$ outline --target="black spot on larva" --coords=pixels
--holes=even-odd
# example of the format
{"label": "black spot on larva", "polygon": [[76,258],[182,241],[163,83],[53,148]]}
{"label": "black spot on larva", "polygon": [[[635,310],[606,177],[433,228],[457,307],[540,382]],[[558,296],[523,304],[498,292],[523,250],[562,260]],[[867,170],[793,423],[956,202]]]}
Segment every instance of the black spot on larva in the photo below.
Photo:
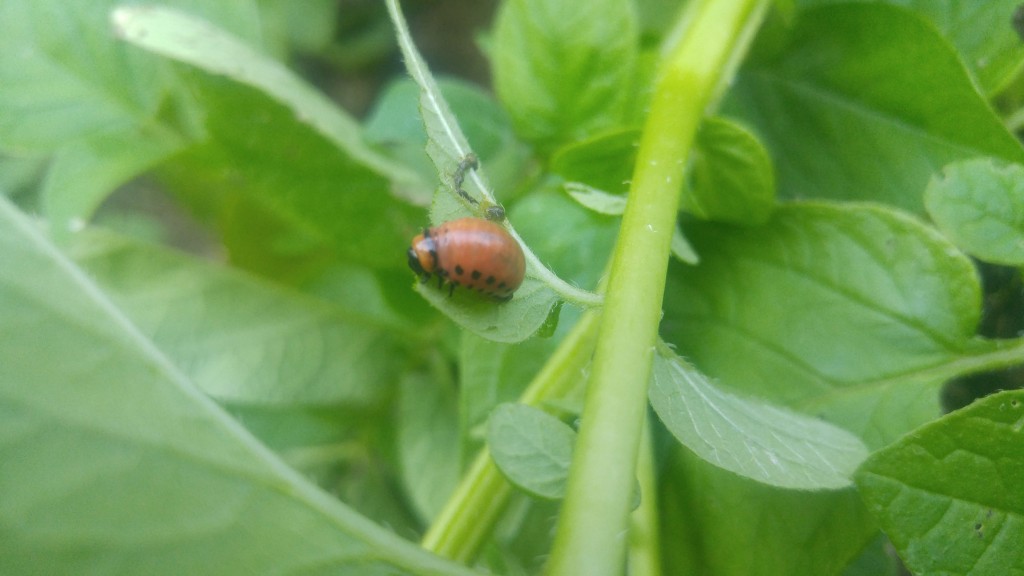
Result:
{"label": "black spot on larva", "polygon": [[496,280],[494,276],[488,276],[485,281],[487,285],[493,285]]}
{"label": "black spot on larva", "polygon": [[471,277],[475,280],[479,280],[482,276],[481,272],[477,270],[473,270],[471,274]]}
{"label": "black spot on larva", "polygon": [[455,265],[455,273],[460,276],[464,273],[464,269],[459,265]]}
{"label": "black spot on larva", "polygon": [[503,281],[498,284],[498,288],[499,290],[503,290],[507,288],[507,284]]}

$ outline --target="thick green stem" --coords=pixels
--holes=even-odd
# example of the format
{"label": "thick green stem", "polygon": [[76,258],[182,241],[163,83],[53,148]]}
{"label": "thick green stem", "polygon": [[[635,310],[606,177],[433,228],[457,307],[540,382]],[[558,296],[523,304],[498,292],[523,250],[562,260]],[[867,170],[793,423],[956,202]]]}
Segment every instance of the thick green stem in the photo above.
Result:
{"label": "thick green stem", "polygon": [[569,480],[567,496],[560,515],[553,552],[547,567],[548,574],[618,575],[622,572],[628,531],[628,520],[635,482],[637,456],[646,410],[648,383],[659,321],[670,247],[685,164],[700,122],[724,75],[746,47],[752,27],[759,24],[765,2],[761,0],[696,0],[687,30],[663,63],[641,140],[629,197],[613,259],[584,410]]}
{"label": "thick green stem", "polygon": [[[478,455],[444,508],[428,530],[421,543],[424,548],[442,556],[465,563],[473,562],[483,543],[490,535],[511,494],[512,488],[497,469],[487,449],[483,449]],[[589,361],[599,316],[598,311],[587,311],[524,392],[519,402],[541,408],[543,401],[565,397],[578,380],[578,375]]]}

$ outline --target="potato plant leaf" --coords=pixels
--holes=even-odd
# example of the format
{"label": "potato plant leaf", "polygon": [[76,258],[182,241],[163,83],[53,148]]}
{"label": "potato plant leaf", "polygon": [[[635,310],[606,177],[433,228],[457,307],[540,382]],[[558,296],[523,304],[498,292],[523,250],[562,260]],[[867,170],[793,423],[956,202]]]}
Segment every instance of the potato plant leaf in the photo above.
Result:
{"label": "potato plant leaf", "polygon": [[0,572],[67,574],[210,574],[309,571],[312,565],[326,572],[432,575],[473,574],[470,570],[432,556],[359,515],[314,486],[280,460],[207,397],[146,338],[87,275],[46,240],[36,226],[5,199],[0,199],[0,326],[4,346],[0,347],[0,454],[4,463],[0,481],[0,521],[5,527],[0,544]]}
{"label": "potato plant leaf", "polygon": [[276,61],[232,35],[197,17],[164,7],[130,5],[116,9],[110,16],[116,32],[126,41],[147,50],[173,58],[208,72],[190,75],[188,88],[203,105],[201,138],[161,171],[201,213],[213,211],[206,205],[222,201],[228,225],[253,226],[251,222],[234,222],[229,219],[243,209],[238,204],[256,204],[292,229],[328,245],[344,259],[377,268],[397,268],[404,265],[403,253],[414,228],[416,210],[400,196],[412,188],[425,186],[413,172],[383,156],[363,142],[359,125],[313,88]]}
{"label": "potato plant leaf", "polygon": [[551,162],[551,170],[568,181],[579,182],[594,188],[617,194],[627,192],[635,161],[637,145],[640,137],[640,131],[634,128],[626,128],[602,133],[564,146],[554,153]]}
{"label": "potato plant leaf", "polygon": [[450,379],[430,378],[415,373],[404,376],[399,387],[398,415],[397,419],[398,453],[401,477],[421,519],[429,521],[435,518],[458,483],[463,452],[459,436],[459,417],[454,384]]}
{"label": "potato plant leaf", "polygon": [[[694,548],[688,551],[677,545],[666,551],[666,574],[713,574],[725,576],[792,576],[798,574],[845,574],[842,569],[859,554],[877,532],[877,526],[854,489],[805,491],[786,489],[758,482],[713,465],[681,447],[662,472],[665,478],[659,500],[666,508],[686,510],[686,514],[666,514],[661,536],[663,542],[685,542]],[[884,572],[872,572],[869,576],[883,576]],[[689,563],[684,561],[689,551]]]}
{"label": "potato plant leaf", "polygon": [[[1011,17],[1020,4],[1019,0],[990,0],[983,2],[939,2],[931,0],[889,0],[888,3],[904,7],[931,23],[959,52],[964,63],[977,79],[988,96],[995,96],[1012,79],[1024,61],[1024,52],[1020,48],[1020,38],[1011,24]],[[799,0],[799,4],[804,7],[820,4],[838,3],[838,0]]]}
{"label": "potato plant leaf", "polygon": [[978,92],[952,47],[926,22],[903,9],[881,3],[850,3],[817,7],[800,12],[780,49],[749,63],[739,74],[736,90],[731,90],[725,112],[751,125],[771,152],[778,176],[780,192],[790,198],[824,198],[883,201],[920,214],[923,208],[922,195],[927,181],[949,162],[976,156],[991,156],[1015,162],[1024,162],[1024,153]]}
{"label": "potato plant leaf", "polygon": [[414,287],[425,299],[462,327],[486,339],[508,343],[522,341],[534,335],[545,323],[558,298],[546,285],[532,278],[527,278],[509,302],[500,302],[491,297],[457,287],[450,295],[448,286],[439,287],[436,278],[425,283],[417,282]]}
{"label": "potato plant leaf", "polygon": [[681,443],[706,461],[740,475],[767,484],[791,489],[822,490],[843,488],[852,483],[852,473],[867,455],[867,450],[859,439],[844,430],[814,418],[754,400],[742,398],[718,389],[703,375],[662,345],[655,357],[649,396],[653,407],[664,424]]}
{"label": "potato plant leaf", "polygon": [[1019,486],[1024,474],[1024,392],[1017,390],[994,394],[917,429],[892,445],[872,455],[857,473],[856,480],[865,501],[897,549],[909,569],[918,574],[952,574],[975,575],[1024,573],[1024,552],[1020,545],[1024,538],[1024,495]]}
{"label": "potato plant leaf", "polygon": [[925,200],[928,213],[944,233],[967,252],[983,261],[1012,266],[1024,266],[1024,168],[1020,165],[1005,165],[986,158],[952,164],[946,167],[941,176],[932,180],[926,192]]}
{"label": "potato plant leaf", "polygon": [[407,185],[414,185],[418,179],[403,166],[391,162],[365,145],[361,139],[361,130],[356,121],[344,113],[324,96],[281,64],[251,47],[238,38],[203,20],[182,12],[158,6],[123,6],[111,12],[111,20],[116,34],[124,40],[145,49],[200,68],[212,74],[224,75],[255,88],[293,111],[297,120],[310,126],[359,163]]}
{"label": "potato plant leaf", "polygon": [[578,182],[569,182],[564,185],[567,193],[581,205],[600,214],[617,216],[621,216],[625,208],[626,200],[624,196],[615,195],[586,185]]}
{"label": "potato plant leaf", "polygon": [[750,131],[735,122],[722,118],[708,118],[702,124],[697,136],[695,152],[691,160],[690,189],[681,196],[681,209],[703,220],[744,224],[758,224],[767,220],[775,204],[775,185],[772,164],[767,151]]}
{"label": "potato plant leaf", "polygon": [[637,97],[632,91],[638,70],[639,45],[637,17],[631,4],[610,0],[591,1],[583,11],[576,2],[564,0],[513,0],[503,4],[498,13],[492,48],[496,92],[508,110],[521,137],[545,151],[592,136],[602,130],[621,127]]}
{"label": "potato plant leaf", "polygon": [[[194,102],[180,96],[177,77],[169,63],[118,42],[109,31],[106,15],[115,2],[108,0],[84,0],[68,6],[58,0],[41,0],[33,2],[5,2],[0,8],[0,53],[10,56],[0,60],[0,140],[6,153],[26,158],[51,159],[41,190],[41,208],[50,220],[53,236],[63,241],[73,229],[80,229],[100,204],[114,189],[182,149],[191,140],[187,130],[173,119],[161,115],[162,109],[176,108],[184,117],[194,113]],[[168,4],[189,5],[197,12],[247,38],[258,37],[258,23],[252,2],[224,4],[197,3],[186,0],[170,0]]]}
{"label": "potato plant leaf", "polygon": [[906,214],[880,206],[801,203],[780,206],[765,226],[743,227],[691,222],[687,232],[701,258],[700,266],[670,270],[663,332],[694,364],[728,388],[738,388],[804,412],[822,416],[861,436],[869,446],[881,446],[938,415],[937,388],[946,380],[973,368],[961,360],[997,349],[993,343],[974,339],[980,315],[980,288],[973,264],[938,232]]}
{"label": "potato plant leaf", "polygon": [[509,403],[500,405],[494,410],[489,419],[487,441],[495,463],[509,481],[521,489],[539,498],[554,499],[563,498],[576,434],[568,425],[538,409],[526,405]]}
{"label": "potato plant leaf", "polygon": [[91,231],[76,234],[69,251],[77,264],[83,267],[126,316],[204,392],[223,402],[272,406],[365,406],[379,403],[399,368],[391,360],[400,348],[377,319],[354,310],[346,310],[273,286],[248,275],[105,232]]}

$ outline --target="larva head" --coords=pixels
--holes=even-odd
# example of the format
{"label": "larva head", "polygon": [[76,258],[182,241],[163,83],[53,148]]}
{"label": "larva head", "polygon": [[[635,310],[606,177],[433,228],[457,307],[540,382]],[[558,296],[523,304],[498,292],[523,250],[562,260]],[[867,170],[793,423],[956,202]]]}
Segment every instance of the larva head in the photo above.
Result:
{"label": "larva head", "polygon": [[424,230],[424,232],[414,237],[407,253],[409,266],[417,275],[424,278],[429,276],[435,272],[437,259],[436,247],[435,243],[428,230]]}

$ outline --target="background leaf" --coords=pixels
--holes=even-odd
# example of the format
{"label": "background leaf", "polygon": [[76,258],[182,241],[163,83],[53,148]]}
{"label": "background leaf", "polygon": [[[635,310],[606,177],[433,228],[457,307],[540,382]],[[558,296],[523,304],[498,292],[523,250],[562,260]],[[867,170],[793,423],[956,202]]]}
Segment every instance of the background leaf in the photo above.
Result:
{"label": "background leaf", "polygon": [[691,157],[690,190],[681,196],[681,210],[688,212],[703,220],[749,224],[763,223],[769,217],[775,201],[775,183],[771,160],[767,152],[753,134],[740,125],[722,118],[708,118],[702,124],[697,136],[695,152]]}
{"label": "background leaf", "polygon": [[[505,199],[522,184],[527,166],[527,151],[524,145],[515,138],[507,114],[490,95],[478,86],[459,80],[442,78],[438,82],[439,90],[466,132],[467,139],[472,143],[482,166],[476,170],[486,170],[486,180],[494,186],[494,194],[499,199]],[[415,165],[425,181],[437,181],[438,175],[424,149],[427,136],[420,113],[420,88],[412,79],[404,78],[393,83],[385,90],[365,124],[366,139],[378,144],[408,164]],[[449,184],[453,174],[447,172],[442,179]],[[430,198],[424,198],[425,205]]]}
{"label": "background leaf", "polygon": [[[598,214],[581,206],[562,192],[552,187],[544,187],[524,196],[510,211],[510,217],[517,222],[524,240],[535,252],[540,260],[544,262],[562,278],[577,286],[596,286],[604,272],[604,265],[610,258],[619,226],[619,218]],[[571,230],[572,234],[565,234],[564,230]]]}
{"label": "background leaf", "polygon": [[401,465],[401,477],[423,521],[432,521],[440,511],[459,481],[463,454],[460,437],[458,405],[454,383],[450,378],[440,378],[435,369],[434,378],[427,378],[420,374],[411,374],[401,381],[397,416],[399,461]]}
{"label": "background leaf", "polygon": [[878,3],[850,3],[809,9],[801,13],[779,49],[763,48],[767,56],[746,66],[739,75],[736,89],[730,91],[727,112],[752,126],[770,151],[778,174],[780,194],[790,198],[818,198],[878,200],[916,212],[922,212],[922,195],[928,179],[950,161],[984,155],[1020,162],[1024,160],[1021,147],[1004,128],[972,84],[953,49],[931,27],[905,10]]}
{"label": "background leaf", "polygon": [[[183,188],[221,191],[225,196],[250,195],[275,216],[325,242],[346,259],[374,267],[399,267],[403,262],[402,255],[416,227],[414,210],[388,193],[391,181],[399,188],[418,185],[415,176],[363,144],[357,124],[284,67],[208,23],[182,13],[157,7],[122,7],[112,16],[120,34],[128,41],[194,65],[215,74],[226,74],[251,88],[206,75],[192,76],[192,86],[206,106],[203,125],[208,137],[179,158],[165,173]],[[394,259],[381,259],[380,253],[397,255]]]}
{"label": "background leaf", "polygon": [[811,490],[842,488],[852,483],[852,472],[867,455],[867,450],[857,438],[845,431],[815,419],[720,391],[701,374],[662,346],[655,358],[649,395],[653,407],[665,425],[682,444],[710,463],[756,481],[785,488]]}
{"label": "background leaf", "polygon": [[634,81],[637,74],[638,43],[637,18],[631,4],[607,0],[589,3],[587,10],[580,10],[578,3],[562,0],[512,0],[502,5],[497,18],[492,49],[496,92],[509,112],[520,136],[544,151],[594,135],[602,129],[619,127],[635,102]]}
{"label": "background leaf", "polygon": [[[132,50],[119,43],[110,34],[107,15],[117,2],[110,0],[88,0],[69,6],[55,0],[43,0],[38,2],[5,2],[0,9],[0,52],[7,54],[19,54],[19,58],[0,58],[0,78],[6,88],[0,96],[0,140],[5,148],[45,154],[81,138],[103,135],[121,135],[140,130],[173,93],[174,76],[168,66],[152,56]],[[217,6],[189,0],[180,0],[173,3],[226,27],[241,37],[254,41],[258,36],[258,15],[252,2],[241,2]]]}
{"label": "background leaf", "polygon": [[[872,455],[857,474],[857,483],[870,510],[876,515],[910,570],[922,574],[1015,574],[1024,572],[1024,554],[1018,544],[1024,537],[1024,497],[1019,489],[1018,480],[1024,477],[1024,445],[1021,435],[1024,424],[1024,392],[1018,390],[992,395],[920,428],[898,442]],[[933,553],[941,547],[943,554]]]}
{"label": "background leaf", "polygon": [[82,227],[105,198],[120,185],[140,173],[165,160],[184,146],[182,139],[169,131],[156,128],[127,133],[87,138],[69,143],[58,150],[53,159],[40,192],[44,209],[51,223],[54,237],[66,241],[69,233]]}
{"label": "background leaf", "polygon": [[[407,176],[402,165],[392,164],[361,143],[359,125],[323,96],[276,61],[259,53],[237,38],[200,19],[183,12],[154,6],[124,6],[113,11],[110,16],[116,33],[121,39],[153,52],[200,68],[212,74],[225,75],[241,83],[257,88],[264,94],[293,110],[298,120],[308,124],[359,163],[380,173],[395,176]],[[409,179],[413,184],[417,181],[409,174]]]}
{"label": "background leaf", "polygon": [[621,216],[625,209],[626,197],[612,194],[577,182],[569,182],[565,184],[566,193],[581,205],[600,214],[617,216]]}
{"label": "background leaf", "polygon": [[[176,75],[168,63],[120,44],[110,33],[106,15],[116,2],[109,0],[85,0],[69,7],[58,1],[44,0],[37,2],[6,2],[0,8],[0,53],[12,56],[0,59],[0,120],[0,149],[20,157],[43,158],[55,155],[43,185],[41,209],[50,217],[54,236],[65,240],[68,231],[79,228],[107,196],[120,185],[184,147],[194,135],[182,119],[194,113],[195,105],[180,90]],[[186,7],[254,42],[259,37],[257,12],[253,3],[246,1],[217,6],[189,0],[172,0],[171,4]]]}
{"label": "background leaf", "polygon": [[463,332],[459,354],[459,421],[464,445],[477,449],[484,438],[488,418],[499,404],[515,402],[536,374],[544,366],[544,361],[556,348],[557,338],[536,338],[515,344],[502,344]]}
{"label": "background leaf", "polygon": [[661,530],[662,541],[681,544],[665,547],[665,574],[714,574],[724,576],[791,576],[795,574],[839,574],[850,561],[857,556],[878,530],[854,489],[815,492],[787,490],[753,481],[707,463],[685,449],[672,452],[665,463],[658,504],[666,512]]}
{"label": "background leaf", "polygon": [[926,0],[893,0],[895,4],[902,5],[928,19],[949,39],[961,54],[964,62],[978,80],[987,95],[994,96],[1012,80],[1014,75],[1020,71],[1024,58],[1020,37],[1015,32],[1011,24],[1014,11],[1020,4],[1014,0],[1000,0],[976,3],[964,3],[948,0],[937,2]]}
{"label": "background leaf", "polygon": [[932,180],[926,192],[925,201],[929,215],[950,239],[966,251],[984,261],[1008,265],[1024,266],[1024,166],[998,164],[987,158],[953,164],[947,167],[940,177]]}
{"label": "background leaf", "polygon": [[694,223],[687,230],[702,263],[694,268],[670,269],[663,334],[691,359],[699,369],[729,388],[736,388],[824,418],[858,434],[870,446],[882,446],[939,413],[937,390],[942,381],[970,368],[957,362],[991,347],[973,339],[979,318],[980,289],[972,263],[934,230],[900,212],[876,206],[805,203],[781,206],[765,226],[746,228]]}
{"label": "background leaf", "polygon": [[525,405],[508,403],[498,406],[491,415],[489,420],[487,442],[496,465],[512,483],[521,489],[540,498],[555,499],[563,497],[576,433],[566,424],[538,409]]}
{"label": "background leaf", "polygon": [[581,182],[594,188],[614,194],[624,194],[627,190],[635,161],[637,144],[641,135],[638,129],[629,128],[600,134],[562,147],[553,156],[551,162],[551,170],[569,181]]}
{"label": "background leaf", "polygon": [[[988,95],[993,96],[1010,82],[1024,60],[1024,52],[1021,48],[1020,41],[1011,24],[1012,16],[1019,3],[1015,0],[992,0],[984,2],[962,2],[955,0],[886,0],[891,4],[904,7],[930,22],[955,46],[963,61]],[[800,0],[799,4],[805,6],[829,3],[840,3],[846,0]]]}
{"label": "background leaf", "polygon": [[107,234],[93,233],[76,235],[72,256],[147,337],[205,392],[221,401],[244,404],[366,407],[380,402],[400,367],[393,360],[401,348],[386,328],[359,310],[346,310],[278,288],[248,276],[164,250]]}
{"label": "background leaf", "polygon": [[0,452],[5,470],[0,477],[0,515],[6,536],[0,542],[0,571],[91,574],[263,573],[317,570],[394,571],[411,574],[470,574],[468,570],[437,559],[371,523],[314,487],[285,465],[194,387],[183,374],[142,335],[79,269],[56,251],[29,222],[4,200],[0,200],[0,252],[7,258],[0,271],[0,337],[11,344],[0,347]]}

